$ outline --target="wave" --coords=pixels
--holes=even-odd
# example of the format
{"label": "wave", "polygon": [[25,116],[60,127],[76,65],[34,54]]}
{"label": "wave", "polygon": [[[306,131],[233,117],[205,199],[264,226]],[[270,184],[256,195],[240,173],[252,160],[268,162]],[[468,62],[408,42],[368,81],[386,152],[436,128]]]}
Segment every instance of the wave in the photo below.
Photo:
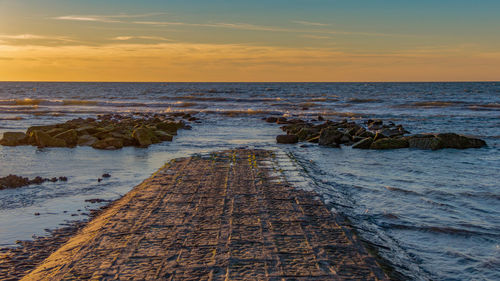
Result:
{"label": "wave", "polygon": [[355,103],[372,103],[381,102],[381,100],[377,99],[365,98],[367,99],[357,98],[352,98],[348,100],[350,101],[348,102]]}
{"label": "wave", "polygon": [[388,186],[385,186],[385,187],[387,190],[401,193],[408,194],[417,195],[421,195],[420,193],[413,191],[400,188]]}
{"label": "wave", "polygon": [[393,106],[393,107],[400,108],[415,108],[422,107],[427,108],[438,107],[449,107],[454,106],[461,105],[465,104],[465,102],[459,101],[422,101],[420,102],[415,102],[407,104],[402,104]]}
{"label": "wave", "polygon": [[496,237],[500,237],[500,233],[494,233],[486,231],[478,231],[462,229],[446,226],[421,225],[401,224],[385,223],[381,226],[388,229],[395,229],[412,230],[425,232],[429,232],[441,234],[457,235],[464,236],[479,236]]}

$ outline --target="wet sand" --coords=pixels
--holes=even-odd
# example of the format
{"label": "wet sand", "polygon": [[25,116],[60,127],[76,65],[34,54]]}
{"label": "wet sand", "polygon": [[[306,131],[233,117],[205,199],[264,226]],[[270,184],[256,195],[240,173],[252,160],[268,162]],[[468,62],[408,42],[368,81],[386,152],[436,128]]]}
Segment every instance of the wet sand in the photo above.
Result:
{"label": "wet sand", "polygon": [[279,180],[273,171],[277,169],[271,152],[251,150],[232,150],[201,157],[182,158],[171,162],[123,197],[112,204],[27,275],[22,280],[66,280],[81,279],[104,280],[275,280],[287,279],[304,280],[383,280],[387,278],[375,261],[366,251],[349,229],[338,224],[337,219],[321,201],[317,200],[314,193],[298,190]]}

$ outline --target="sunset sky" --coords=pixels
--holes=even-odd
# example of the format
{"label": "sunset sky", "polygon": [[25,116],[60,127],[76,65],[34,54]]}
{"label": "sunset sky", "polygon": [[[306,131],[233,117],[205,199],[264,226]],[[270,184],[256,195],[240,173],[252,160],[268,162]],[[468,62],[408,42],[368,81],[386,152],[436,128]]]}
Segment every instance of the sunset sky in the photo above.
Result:
{"label": "sunset sky", "polygon": [[202,1],[184,0],[163,1],[101,0],[0,0],[0,81],[457,81],[500,80],[500,0],[471,1],[455,0],[430,1],[372,0],[363,1],[307,0]]}

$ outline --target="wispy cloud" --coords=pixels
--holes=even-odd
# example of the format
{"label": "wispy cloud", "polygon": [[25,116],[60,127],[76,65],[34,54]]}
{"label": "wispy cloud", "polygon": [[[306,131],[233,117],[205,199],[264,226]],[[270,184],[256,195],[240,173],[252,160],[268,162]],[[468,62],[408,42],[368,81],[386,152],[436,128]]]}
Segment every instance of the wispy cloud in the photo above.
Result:
{"label": "wispy cloud", "polygon": [[[215,22],[204,22],[198,23],[194,22],[172,21],[161,21],[149,20],[149,18],[166,14],[164,13],[151,13],[149,14],[128,14],[106,15],[70,15],[55,17],[51,19],[60,20],[90,22],[117,23],[165,27],[177,26],[192,27],[219,28],[238,30],[274,32],[291,33],[296,33],[317,34],[318,36],[333,35],[347,35],[370,36],[401,37],[412,37],[408,35],[387,33],[334,30],[327,28],[320,28],[329,26],[329,24],[316,22],[302,21],[292,21],[305,27],[301,28],[293,28],[281,26],[260,25],[249,23]],[[145,20],[133,20],[142,18]]]}
{"label": "wispy cloud", "polygon": [[298,20],[296,21],[291,21],[294,23],[303,25],[312,26],[329,26],[330,24],[314,22]]}
{"label": "wispy cloud", "polygon": [[111,23],[126,23],[125,19],[140,18],[145,18],[154,16],[165,15],[165,13],[148,13],[144,14],[126,14],[104,15],[68,15],[64,16],[52,17],[51,19],[57,20],[76,21],[96,22]]}
{"label": "wispy cloud", "polygon": [[77,21],[96,22],[115,23],[119,23],[123,21],[100,16],[83,16],[73,15],[69,15],[67,16],[63,16],[51,18],[57,20]]}
{"label": "wispy cloud", "polygon": [[137,39],[149,40],[160,41],[173,41],[173,40],[158,36],[119,36],[111,38],[111,40],[120,41],[125,41]]}
{"label": "wispy cloud", "polygon": [[304,34],[306,35],[302,35],[300,36],[304,38],[315,39],[323,40],[326,39],[332,39],[332,37],[328,36],[315,35],[309,34]]}
{"label": "wispy cloud", "polygon": [[58,41],[73,42],[77,42],[77,41],[65,36],[52,36],[46,35],[26,34],[0,34],[0,39],[5,42],[5,41],[20,40],[26,41],[31,40],[43,40]]}

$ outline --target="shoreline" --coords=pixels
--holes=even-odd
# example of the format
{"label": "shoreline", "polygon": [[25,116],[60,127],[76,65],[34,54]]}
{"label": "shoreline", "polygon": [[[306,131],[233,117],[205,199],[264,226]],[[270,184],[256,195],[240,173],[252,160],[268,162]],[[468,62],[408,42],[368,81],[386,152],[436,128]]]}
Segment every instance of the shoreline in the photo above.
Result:
{"label": "shoreline", "polygon": [[[374,280],[386,280],[387,278],[373,258],[369,256],[360,241],[353,232],[338,224],[336,216],[321,202],[316,199],[317,194],[296,189],[285,184],[273,182],[276,177],[270,175],[272,169],[269,165],[271,155],[268,151],[234,150],[211,154],[207,156],[176,159],[120,199],[110,204],[107,209],[95,217],[74,236],[27,276],[23,280],[56,280],[69,277],[99,277],[107,278],[139,275],[161,278],[168,276],[186,277],[190,275],[221,277],[251,276],[269,278],[291,276],[324,280],[353,276]],[[157,253],[159,239],[170,246]],[[199,190],[198,186],[210,186],[211,191]],[[164,272],[152,272],[159,266],[159,261]],[[99,261],[99,269],[91,270],[97,263],[90,256]],[[106,256],[115,256],[114,260],[106,263]],[[119,233],[129,233],[127,239],[123,239]],[[171,230],[166,238],[160,231]],[[164,200],[178,198],[166,205]],[[131,225],[131,219],[141,223]],[[160,225],[167,217],[170,222]],[[69,268],[83,268],[78,272]],[[184,201],[192,197],[200,199]],[[202,205],[192,206],[195,201]],[[214,192],[219,194],[206,197]],[[237,203],[244,199],[244,204]],[[172,260],[166,256],[177,258]],[[140,266],[136,262],[141,259]]]}

